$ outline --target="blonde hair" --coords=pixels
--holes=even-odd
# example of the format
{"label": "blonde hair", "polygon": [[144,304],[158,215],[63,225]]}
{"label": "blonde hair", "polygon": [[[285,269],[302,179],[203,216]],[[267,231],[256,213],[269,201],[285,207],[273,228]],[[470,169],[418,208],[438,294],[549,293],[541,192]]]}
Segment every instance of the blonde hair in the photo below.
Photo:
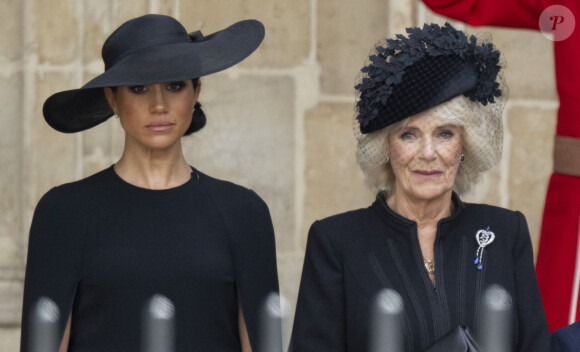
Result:
{"label": "blonde hair", "polygon": [[[446,123],[460,126],[465,159],[460,165],[454,183],[454,191],[462,195],[476,184],[483,173],[495,165],[501,158],[503,139],[502,109],[490,108],[491,103],[485,106],[478,102],[474,102],[465,96],[460,95],[429,110]],[[366,135],[357,134],[358,144],[356,155],[357,161],[364,174],[367,186],[374,192],[384,192],[388,195],[394,193],[395,175],[387,158],[389,154],[388,145],[388,139],[390,135],[403,129],[408,122],[408,118]]]}

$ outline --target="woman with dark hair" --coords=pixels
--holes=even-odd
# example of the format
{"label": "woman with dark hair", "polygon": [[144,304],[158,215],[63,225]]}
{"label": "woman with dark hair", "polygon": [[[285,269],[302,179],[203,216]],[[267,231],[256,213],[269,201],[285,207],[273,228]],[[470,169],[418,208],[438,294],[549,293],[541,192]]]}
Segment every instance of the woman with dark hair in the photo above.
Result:
{"label": "woman with dark hair", "polygon": [[358,142],[357,158],[369,185],[378,195],[370,207],[337,215],[315,222],[310,228],[290,348],[295,352],[369,351],[369,329],[374,300],[383,289],[395,290],[401,296],[404,308],[402,327],[405,351],[423,351],[430,347],[448,351],[442,344],[454,339],[458,351],[472,351],[481,324],[483,292],[491,285],[500,285],[510,294],[513,304],[512,320],[506,323],[511,329],[510,351],[545,352],[549,347],[549,335],[534,270],[531,240],[523,214],[493,206],[463,202],[458,195],[466,192],[482,174],[498,162],[502,148],[502,111],[507,95],[500,73],[500,54],[491,43],[478,41],[474,36],[468,37],[448,24],[442,27],[434,24],[407,29],[408,37],[401,35],[378,44],[362,72],[362,79],[356,87],[359,93],[355,132]]}
{"label": "woman with dark hair", "polygon": [[197,131],[205,125],[205,117],[198,102],[201,86],[200,77],[223,70],[243,60],[258,47],[264,36],[264,28],[259,21],[245,20],[204,38],[200,31],[190,35],[177,20],[164,15],[147,15],[127,21],[109,36],[102,49],[105,71],[81,88],[57,93],[47,99],[43,110],[46,121],[56,130],[67,133],[86,130],[116,115],[126,135],[122,157],[113,166],[85,179],[53,188],[38,203],[31,225],[25,283],[21,351],[30,351],[30,316],[33,305],[43,296],[53,300],[61,312],[59,331],[62,351],[139,351],[141,342],[141,313],[148,300],[155,295],[162,295],[172,302],[175,310],[175,351],[256,351],[258,338],[258,314],[267,295],[278,290],[274,235],[268,207],[254,192],[237,185],[210,177],[188,165],[184,157],[181,142],[182,137]]}

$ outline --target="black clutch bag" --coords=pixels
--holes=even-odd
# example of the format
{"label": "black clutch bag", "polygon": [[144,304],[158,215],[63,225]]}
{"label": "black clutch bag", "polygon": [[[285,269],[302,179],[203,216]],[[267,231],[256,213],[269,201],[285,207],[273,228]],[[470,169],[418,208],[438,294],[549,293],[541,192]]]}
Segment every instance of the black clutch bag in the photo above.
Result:
{"label": "black clutch bag", "polygon": [[459,326],[441,338],[425,350],[425,352],[483,352],[475,340],[471,335],[468,329],[460,326]]}

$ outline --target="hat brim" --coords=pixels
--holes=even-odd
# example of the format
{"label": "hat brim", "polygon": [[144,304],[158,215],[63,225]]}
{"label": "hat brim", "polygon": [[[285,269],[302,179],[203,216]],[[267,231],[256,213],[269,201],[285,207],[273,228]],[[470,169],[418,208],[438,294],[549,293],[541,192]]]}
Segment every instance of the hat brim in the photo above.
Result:
{"label": "hat brim", "polygon": [[263,25],[257,20],[245,20],[234,24],[225,29],[207,36],[200,41],[176,43],[139,50],[126,57],[79,89],[63,91],[52,95],[44,102],[43,111],[45,119],[49,125],[60,132],[71,133],[82,131],[99,124],[111,117],[113,113],[105,97],[103,88],[110,87],[151,84],[186,80],[204,76],[224,70],[242,61],[258,48],[264,38],[265,32]]}

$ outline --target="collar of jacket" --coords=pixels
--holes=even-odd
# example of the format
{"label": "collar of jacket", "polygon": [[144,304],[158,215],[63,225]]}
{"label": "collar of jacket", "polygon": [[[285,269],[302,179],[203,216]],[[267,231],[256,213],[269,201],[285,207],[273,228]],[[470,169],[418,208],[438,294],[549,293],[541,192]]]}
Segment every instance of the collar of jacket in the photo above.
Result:
{"label": "collar of jacket", "polygon": [[[398,232],[408,231],[412,228],[416,228],[416,222],[412,220],[408,219],[397,213],[388,206],[384,192],[379,192],[376,197],[375,201],[371,207],[383,222],[385,222],[388,227]],[[442,224],[455,221],[461,214],[465,204],[454,191],[452,194],[452,201],[454,205],[454,211],[450,216],[439,220],[438,229]]]}

